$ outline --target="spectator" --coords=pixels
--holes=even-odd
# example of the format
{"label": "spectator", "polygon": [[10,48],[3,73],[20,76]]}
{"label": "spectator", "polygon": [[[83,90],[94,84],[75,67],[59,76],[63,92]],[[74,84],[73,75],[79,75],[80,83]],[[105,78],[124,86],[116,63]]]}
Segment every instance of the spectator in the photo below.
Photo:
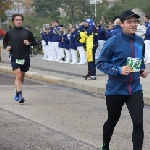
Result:
{"label": "spectator", "polygon": [[4,35],[5,37],[6,32],[2,29],[0,29],[0,39],[3,39]]}
{"label": "spectator", "polygon": [[146,29],[145,25],[141,25],[140,22],[140,20],[137,20],[137,30],[135,34],[136,34],[144,39],[146,31]]}
{"label": "spectator", "polygon": [[146,28],[150,26],[149,17],[150,16],[145,16],[144,18],[145,26]]}
{"label": "spectator", "polygon": [[[95,54],[98,44],[98,40],[97,36],[94,35],[99,33],[94,32],[96,31],[96,30],[94,25],[92,24],[94,23],[93,20],[94,19],[90,19],[90,18],[86,20],[86,23],[84,27],[85,28],[85,32],[80,32],[80,36],[81,38],[85,38],[86,40],[86,49],[87,53],[88,65],[88,71],[87,75],[83,76],[84,77],[86,78],[84,79],[95,80],[96,80],[96,73],[95,58]],[[93,38],[96,37],[95,39]]]}
{"label": "spectator", "polygon": [[112,36],[116,35],[121,32],[122,32],[122,29],[120,25],[120,19],[118,17],[114,22],[114,28],[112,32]]}

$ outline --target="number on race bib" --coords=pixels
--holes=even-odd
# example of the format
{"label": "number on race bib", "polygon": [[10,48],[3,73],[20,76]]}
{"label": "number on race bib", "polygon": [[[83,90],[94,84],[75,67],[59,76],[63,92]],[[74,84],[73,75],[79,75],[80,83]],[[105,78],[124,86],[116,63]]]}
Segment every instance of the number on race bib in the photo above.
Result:
{"label": "number on race bib", "polygon": [[19,64],[23,65],[25,63],[25,59],[16,59],[16,63]]}
{"label": "number on race bib", "polygon": [[129,57],[127,59],[127,66],[128,64],[131,68],[132,66],[132,72],[139,72],[140,70],[141,65],[142,63],[142,59]]}

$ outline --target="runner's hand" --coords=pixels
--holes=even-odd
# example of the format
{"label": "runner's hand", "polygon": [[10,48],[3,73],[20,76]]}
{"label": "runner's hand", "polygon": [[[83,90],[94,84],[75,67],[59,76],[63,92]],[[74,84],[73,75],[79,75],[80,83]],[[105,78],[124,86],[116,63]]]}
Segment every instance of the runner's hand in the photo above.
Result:
{"label": "runner's hand", "polygon": [[145,78],[146,78],[148,74],[146,70],[143,70],[141,74],[142,77]]}
{"label": "runner's hand", "polygon": [[28,40],[24,40],[24,44],[26,45],[30,45],[30,42]]}
{"label": "runner's hand", "polygon": [[7,46],[6,49],[8,51],[12,50],[11,49],[11,46]]}
{"label": "runner's hand", "polygon": [[129,75],[132,69],[128,64],[127,66],[123,66],[122,69],[122,75]]}

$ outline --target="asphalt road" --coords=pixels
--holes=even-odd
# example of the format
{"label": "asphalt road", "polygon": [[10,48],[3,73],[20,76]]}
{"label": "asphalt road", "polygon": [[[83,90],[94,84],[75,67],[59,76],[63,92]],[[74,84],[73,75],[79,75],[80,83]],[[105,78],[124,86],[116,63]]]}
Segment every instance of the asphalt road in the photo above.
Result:
{"label": "asphalt road", "polygon": [[[0,85],[14,85],[15,76],[8,75],[3,73],[0,73]],[[39,85],[39,83],[28,80],[25,79],[24,84],[25,85]]]}
{"label": "asphalt road", "polygon": [[[24,104],[20,104],[13,99],[14,80],[14,76],[0,73],[0,96],[1,94],[0,103],[0,150],[98,150],[102,142],[102,128],[105,121],[107,117],[107,112],[105,104],[105,99],[102,95],[95,94],[55,85],[38,81],[26,79],[23,88],[23,94],[26,100]],[[115,129],[110,146],[112,150],[132,150],[132,143],[131,139],[132,129],[132,123],[126,106],[123,107],[122,115]],[[143,150],[149,150],[150,144],[150,119],[149,121],[150,111],[149,106],[145,106],[144,111],[144,124],[145,136]]]}

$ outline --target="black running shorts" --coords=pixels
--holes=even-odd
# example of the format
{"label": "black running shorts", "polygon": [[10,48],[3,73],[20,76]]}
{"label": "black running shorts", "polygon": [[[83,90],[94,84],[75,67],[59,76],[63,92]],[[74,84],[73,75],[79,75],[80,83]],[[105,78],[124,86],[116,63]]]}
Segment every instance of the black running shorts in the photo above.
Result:
{"label": "black running shorts", "polygon": [[27,72],[29,70],[30,66],[30,58],[28,58],[24,59],[24,64],[19,64],[16,62],[16,58],[13,58],[11,55],[10,60],[12,68],[13,71],[19,68],[21,68],[19,69],[23,72]]}

